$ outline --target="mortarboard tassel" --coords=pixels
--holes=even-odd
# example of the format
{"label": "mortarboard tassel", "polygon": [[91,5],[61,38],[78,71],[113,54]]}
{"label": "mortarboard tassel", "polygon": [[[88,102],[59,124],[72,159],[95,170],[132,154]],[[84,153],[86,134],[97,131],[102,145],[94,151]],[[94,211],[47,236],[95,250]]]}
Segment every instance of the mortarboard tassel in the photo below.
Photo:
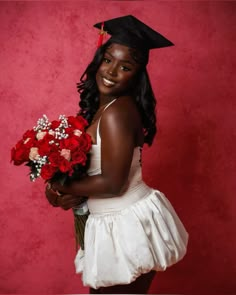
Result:
{"label": "mortarboard tassel", "polygon": [[104,26],[104,21],[101,25],[101,28],[99,33],[99,37],[97,45],[97,47],[98,49],[101,45],[102,47],[103,42],[103,38],[106,34],[107,32],[103,30]]}

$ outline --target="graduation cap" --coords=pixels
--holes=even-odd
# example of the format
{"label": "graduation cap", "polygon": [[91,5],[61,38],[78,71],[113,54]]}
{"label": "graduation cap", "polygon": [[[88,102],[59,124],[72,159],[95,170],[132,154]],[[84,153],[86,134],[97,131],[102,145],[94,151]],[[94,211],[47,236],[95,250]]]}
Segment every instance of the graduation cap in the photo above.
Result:
{"label": "graduation cap", "polygon": [[135,17],[131,15],[128,15],[116,18],[115,18],[102,22],[95,24],[94,27],[100,29],[100,38],[98,42],[102,44],[102,39],[104,34],[107,33],[111,36],[110,41],[116,43],[128,46],[132,48],[136,48],[140,50],[148,52],[150,49],[159,48],[175,45],[159,33],[155,31]]}

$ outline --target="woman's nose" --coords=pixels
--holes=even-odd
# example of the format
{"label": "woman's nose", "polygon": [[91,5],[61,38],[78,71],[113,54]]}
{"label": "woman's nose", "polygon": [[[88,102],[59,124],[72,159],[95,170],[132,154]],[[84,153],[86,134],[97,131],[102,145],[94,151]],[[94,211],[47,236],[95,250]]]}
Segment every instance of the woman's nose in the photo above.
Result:
{"label": "woman's nose", "polygon": [[108,67],[108,71],[107,71],[109,75],[113,76],[117,76],[117,66],[115,64],[111,64],[109,68]]}

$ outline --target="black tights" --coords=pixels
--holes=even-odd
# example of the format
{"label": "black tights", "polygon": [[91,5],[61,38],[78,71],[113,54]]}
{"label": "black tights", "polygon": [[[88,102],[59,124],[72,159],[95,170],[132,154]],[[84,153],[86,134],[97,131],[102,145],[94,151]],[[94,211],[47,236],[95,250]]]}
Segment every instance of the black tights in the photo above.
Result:
{"label": "black tights", "polygon": [[156,272],[155,271],[151,271],[150,273],[144,274],[139,277],[133,282],[127,285],[117,285],[109,287],[102,287],[98,289],[96,289],[90,288],[90,294],[147,294],[152,281],[154,277]]}

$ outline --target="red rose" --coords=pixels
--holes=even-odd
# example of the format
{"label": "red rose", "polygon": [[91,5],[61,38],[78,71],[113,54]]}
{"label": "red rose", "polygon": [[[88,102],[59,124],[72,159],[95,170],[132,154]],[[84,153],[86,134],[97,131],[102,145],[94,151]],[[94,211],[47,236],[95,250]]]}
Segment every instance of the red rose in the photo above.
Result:
{"label": "red rose", "polygon": [[29,161],[29,154],[30,148],[29,148],[25,145],[24,144],[23,140],[20,140],[16,145],[16,146],[12,148],[11,153],[11,161],[13,161],[15,165],[20,165],[25,162]]}
{"label": "red rose", "polygon": [[71,167],[72,163],[68,161],[63,157],[62,156],[59,164],[59,170],[64,173],[70,171],[71,169]]}
{"label": "red rose", "polygon": [[87,153],[90,149],[92,144],[91,137],[90,135],[84,132],[79,138],[78,143],[79,141],[79,148],[85,152]]}
{"label": "red rose", "polygon": [[87,158],[86,154],[82,151],[80,150],[78,150],[74,152],[71,155],[71,160],[73,165],[78,164],[85,165],[86,163]]}
{"label": "red rose", "polygon": [[50,153],[51,149],[51,145],[47,142],[43,140],[39,141],[37,145],[38,149],[38,152],[40,156],[48,156]]}
{"label": "red rose", "polygon": [[23,139],[26,140],[28,138],[35,139],[36,133],[32,128],[31,130],[27,130],[23,135]]}
{"label": "red rose", "polygon": [[45,164],[41,169],[41,177],[45,180],[47,180],[51,179],[57,170],[58,169],[54,167],[49,164]]}
{"label": "red rose", "polygon": [[55,138],[52,134],[51,135],[48,131],[45,136],[41,139],[42,141],[49,142],[53,140],[55,140]]}
{"label": "red rose", "polygon": [[88,122],[81,116],[73,117],[74,116],[70,116],[69,115],[68,120],[69,125],[72,125],[75,129],[79,129],[79,130],[83,131],[86,126],[88,126]]}
{"label": "red rose", "polygon": [[67,127],[69,128],[65,128],[65,133],[69,135],[73,133],[74,129],[73,127]]}
{"label": "red rose", "polygon": [[29,148],[29,149],[34,146],[36,141],[35,138],[28,137],[28,138],[24,140],[24,142],[25,148]]}
{"label": "red rose", "polygon": [[48,156],[51,152],[55,150],[55,149],[58,150],[58,147],[54,146],[56,145],[48,143],[55,139],[54,138],[53,136],[47,133],[43,138],[44,139],[38,140],[36,143],[37,148],[38,146],[40,156]]}
{"label": "red rose", "polygon": [[17,150],[14,148],[12,148],[11,153],[11,161],[13,161],[14,165],[18,165],[16,166],[20,165],[26,161],[24,157],[24,150],[21,149]]}
{"label": "red rose", "polygon": [[55,120],[51,122],[50,129],[54,129],[58,128],[61,122],[56,120]]}
{"label": "red rose", "polygon": [[75,136],[73,136],[62,140],[60,144],[60,148],[63,149],[67,149],[73,151],[77,149],[79,145],[78,138]]}
{"label": "red rose", "polygon": [[63,158],[60,154],[60,152],[58,151],[54,151],[56,152],[52,152],[49,156],[49,161],[51,165],[55,167],[59,167],[60,162]]}

